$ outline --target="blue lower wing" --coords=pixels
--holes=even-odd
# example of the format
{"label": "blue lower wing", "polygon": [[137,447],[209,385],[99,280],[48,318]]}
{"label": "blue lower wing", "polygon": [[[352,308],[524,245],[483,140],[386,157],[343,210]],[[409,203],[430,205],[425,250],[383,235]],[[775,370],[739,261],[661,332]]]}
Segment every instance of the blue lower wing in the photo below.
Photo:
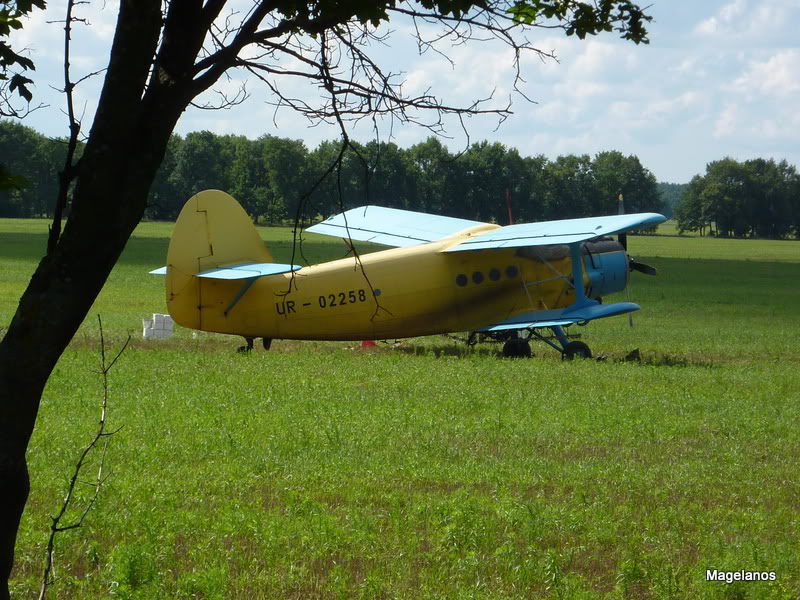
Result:
{"label": "blue lower wing", "polygon": [[518,315],[509,319],[489,325],[478,330],[484,332],[563,326],[578,323],[587,322],[595,319],[619,315],[639,310],[640,306],[629,301],[609,304],[588,304],[581,306],[572,306],[562,309],[535,311]]}

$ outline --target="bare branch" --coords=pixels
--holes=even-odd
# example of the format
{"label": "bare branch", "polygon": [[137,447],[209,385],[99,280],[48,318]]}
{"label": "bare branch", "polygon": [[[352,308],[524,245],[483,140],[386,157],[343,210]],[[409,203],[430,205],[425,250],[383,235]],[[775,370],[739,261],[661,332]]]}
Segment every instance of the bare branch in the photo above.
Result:
{"label": "bare branch", "polygon": [[71,79],[70,67],[70,57],[72,28],[75,23],[89,24],[86,19],[75,17],[73,13],[75,7],[89,3],[78,0],[68,0],[64,24],[64,61],[63,65],[64,85],[63,92],[66,97],[69,132],[67,151],[63,168],[59,175],[59,183],[52,223],[48,235],[47,253],[52,254],[61,235],[63,213],[66,207],[70,187],[78,172],[78,166],[74,158],[77,148],[81,127],[81,121],[76,117],[74,104],[73,93],[76,86],[90,78],[107,70],[103,69],[87,74],[74,83]]}
{"label": "bare branch", "polygon": [[[104,472],[108,444],[110,437],[120,431],[121,427],[111,432],[106,431],[108,395],[108,374],[126,349],[130,341],[130,336],[109,364],[106,359],[105,339],[100,316],[98,314],[98,323],[100,334],[101,373],[103,390],[99,423],[95,435],[79,456],[68,484],[67,490],[58,514],[52,519],[46,551],[46,556],[39,596],[39,600],[45,600],[49,586],[53,583],[54,555],[55,540],[58,533],[80,528],[94,505],[107,478]],[[62,521],[73,503],[77,484],[92,486],[93,491],[75,520],[64,526]],[[89,456],[102,441],[97,476],[90,483],[79,478]]]}

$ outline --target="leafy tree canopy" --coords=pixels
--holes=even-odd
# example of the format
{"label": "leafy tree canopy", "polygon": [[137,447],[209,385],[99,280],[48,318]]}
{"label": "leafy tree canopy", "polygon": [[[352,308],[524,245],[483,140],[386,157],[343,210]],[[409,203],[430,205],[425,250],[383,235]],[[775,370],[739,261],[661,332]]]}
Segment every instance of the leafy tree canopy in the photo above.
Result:
{"label": "leafy tree canopy", "polygon": [[0,5],[0,116],[15,116],[19,114],[15,109],[11,108],[9,95],[15,93],[30,103],[33,97],[28,85],[34,82],[19,72],[8,72],[13,69],[18,68],[22,70],[36,70],[33,61],[14,50],[6,40],[12,31],[23,28],[23,18],[29,14],[34,8],[45,9],[45,0],[1,0]]}

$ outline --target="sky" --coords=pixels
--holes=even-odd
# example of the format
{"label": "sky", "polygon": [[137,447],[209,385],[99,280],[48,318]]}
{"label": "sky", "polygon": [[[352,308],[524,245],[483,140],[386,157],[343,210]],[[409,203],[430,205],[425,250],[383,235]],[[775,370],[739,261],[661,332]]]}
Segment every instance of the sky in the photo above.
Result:
{"label": "sky", "polygon": [[[546,61],[532,54],[521,60],[522,89],[528,100],[513,91],[512,53],[500,44],[481,41],[458,47],[445,40],[439,47],[453,63],[430,51],[420,56],[408,21],[392,21],[388,44],[371,50],[384,70],[394,72],[408,95],[430,90],[451,105],[468,105],[477,99],[492,96],[492,107],[503,108],[511,98],[513,115],[500,125],[492,115],[467,118],[468,139],[457,121],[446,121],[447,137],[442,139],[455,153],[468,143],[483,140],[505,144],[528,156],[543,154],[552,159],[564,154],[596,154],[610,149],[637,156],[659,181],[683,183],[704,172],[707,163],[727,156],[740,160],[758,157],[784,159],[800,168],[800,6],[800,0],[654,0],[647,11],[655,20],[648,26],[650,45],[636,45],[606,33],[582,41],[552,30],[535,30],[528,36],[534,46],[557,57]],[[313,127],[302,117],[285,108],[275,112],[267,86],[235,72],[218,89],[231,93],[244,82],[250,97],[239,106],[222,112],[188,108],[176,127],[177,133],[205,130],[254,138],[267,134],[303,140],[311,150],[322,140],[338,138],[338,128],[324,124]],[[63,87],[63,23],[64,0],[49,0],[47,10],[34,13],[11,41],[15,48],[25,48],[36,64],[34,102],[48,105],[30,114],[23,123],[49,136],[66,136],[65,97],[53,88]],[[76,27],[72,51],[73,80],[103,68],[107,62],[118,4],[115,0],[91,1],[78,9],[88,24]],[[413,124],[383,121],[378,124],[379,139],[407,147],[432,135],[428,130]],[[103,78],[98,74],[76,87],[75,98],[85,131],[89,128]],[[320,91],[304,81],[285,81],[285,91],[312,101],[320,97]],[[361,123],[350,134],[363,143],[375,137],[373,123]],[[215,94],[200,100],[215,101]]]}

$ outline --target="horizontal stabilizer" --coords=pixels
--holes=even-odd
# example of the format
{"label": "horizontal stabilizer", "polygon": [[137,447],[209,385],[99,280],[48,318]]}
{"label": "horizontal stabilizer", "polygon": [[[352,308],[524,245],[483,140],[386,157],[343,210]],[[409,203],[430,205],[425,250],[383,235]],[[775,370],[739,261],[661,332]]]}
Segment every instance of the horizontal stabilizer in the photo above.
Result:
{"label": "horizontal stabilizer", "polygon": [[606,304],[592,303],[581,306],[573,305],[564,309],[535,311],[518,315],[504,321],[487,326],[479,330],[481,332],[553,327],[585,322],[600,318],[619,315],[639,310],[639,305],[629,302],[620,302],[618,303]]}
{"label": "horizontal stabilizer", "polygon": [[[230,280],[249,279],[285,273],[298,270],[303,267],[299,265],[295,265],[271,263],[241,263],[212,269],[195,274],[198,277],[214,279]],[[161,275],[166,275],[167,271],[167,266],[149,272],[150,274]]]}
{"label": "horizontal stabilizer", "polygon": [[480,234],[447,249],[446,252],[547,245],[573,244],[616,233],[642,227],[649,227],[664,222],[667,218],[657,213],[618,215],[511,225]]}
{"label": "horizontal stabilizer", "polygon": [[212,269],[198,273],[196,277],[228,280],[247,279],[279,274],[299,270],[303,266],[297,265],[270,263],[243,263]]}
{"label": "horizontal stabilizer", "polygon": [[468,220],[375,206],[364,206],[347,211],[306,229],[306,231],[325,235],[398,247],[403,247],[432,242],[461,231],[484,223]]}

